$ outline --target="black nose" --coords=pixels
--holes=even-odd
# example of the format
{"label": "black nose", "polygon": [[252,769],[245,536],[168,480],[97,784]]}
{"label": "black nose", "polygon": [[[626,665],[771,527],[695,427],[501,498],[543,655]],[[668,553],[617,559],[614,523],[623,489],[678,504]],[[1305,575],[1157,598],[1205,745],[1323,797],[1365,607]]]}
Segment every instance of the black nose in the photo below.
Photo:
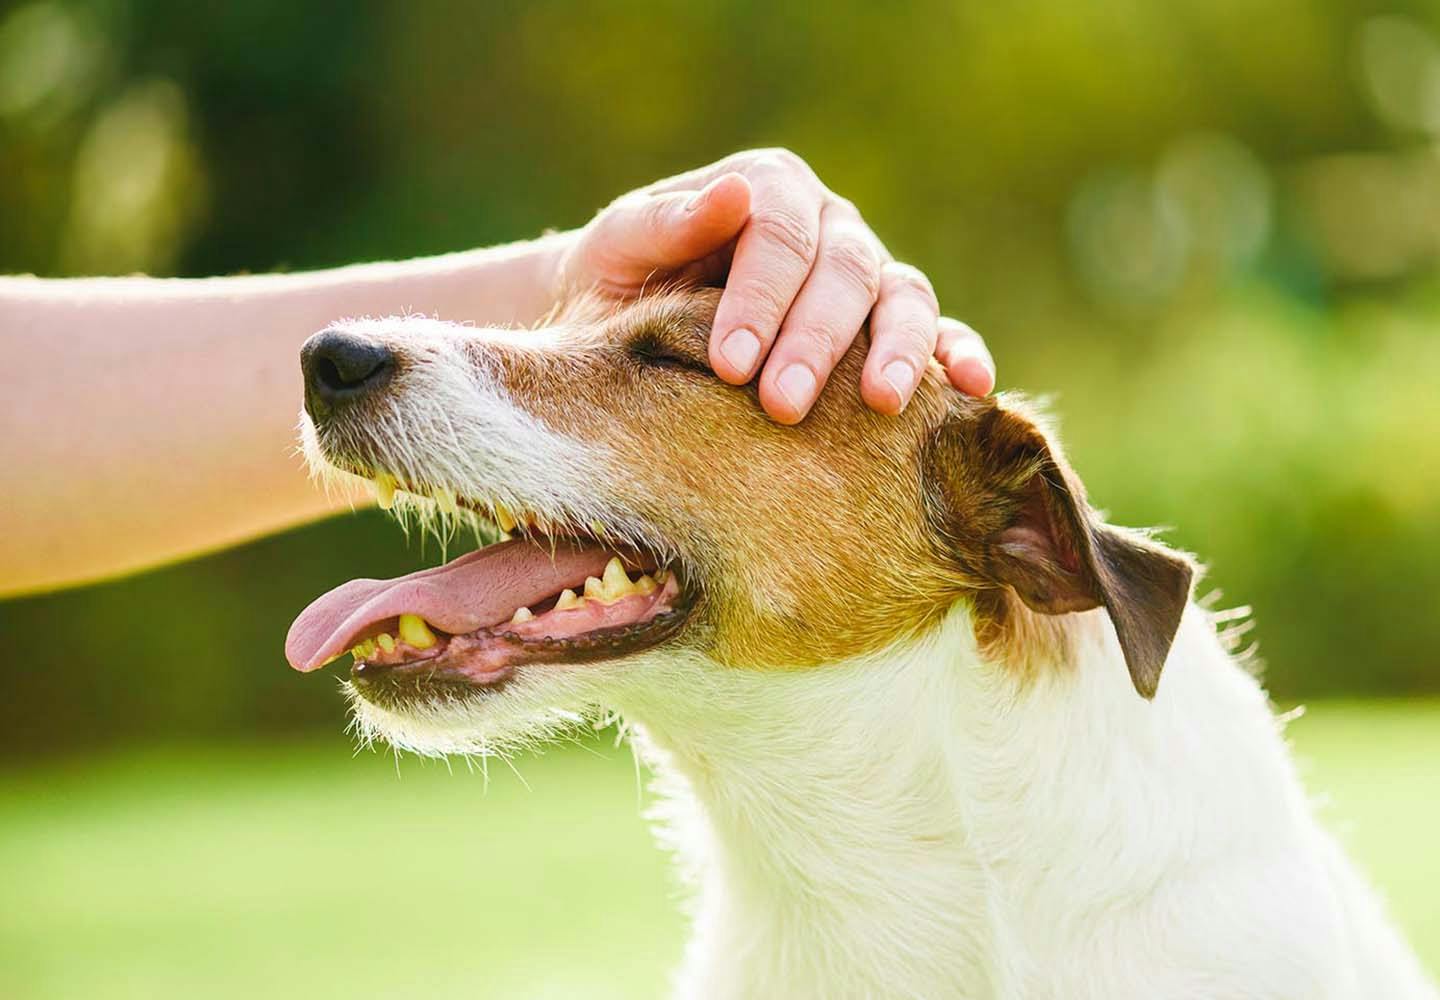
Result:
{"label": "black nose", "polygon": [[301,364],[305,385],[306,406],[313,417],[326,416],[338,407],[360,398],[384,385],[395,370],[395,359],[390,350],[382,345],[351,333],[330,329],[312,336],[302,347]]}

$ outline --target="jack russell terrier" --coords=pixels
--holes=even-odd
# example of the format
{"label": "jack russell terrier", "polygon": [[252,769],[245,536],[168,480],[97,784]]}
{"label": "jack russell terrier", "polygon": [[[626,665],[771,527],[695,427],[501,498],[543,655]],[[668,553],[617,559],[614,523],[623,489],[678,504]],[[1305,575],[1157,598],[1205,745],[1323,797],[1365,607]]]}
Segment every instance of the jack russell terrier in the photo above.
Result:
{"label": "jack russell terrier", "polygon": [[1190,601],[1193,563],[1145,534],[1104,523],[1038,417],[1016,398],[963,398],[931,371],[901,417],[868,412],[857,393],[866,338],[847,354],[812,414],[795,429],[772,424],[754,398],[711,375],[706,344],[718,292],[674,288],[620,307],[584,299],[536,331],[481,330],[420,318],[344,321],[309,339],[301,354],[307,394],[302,434],[311,466],[326,474],[372,480],[381,506],[448,524],[478,520],[509,539],[398,580],[354,580],[316,600],[292,625],[285,652],[301,672],[353,653],[349,691],[361,736],[426,754],[510,754],[605,710],[621,717],[659,779],[661,830],[695,889],[692,936],[675,988],[680,997],[941,997],[1076,1000],[1372,1000],[1437,997],[1373,892],[1315,820],[1262,687],[1232,656],[1215,618]]}

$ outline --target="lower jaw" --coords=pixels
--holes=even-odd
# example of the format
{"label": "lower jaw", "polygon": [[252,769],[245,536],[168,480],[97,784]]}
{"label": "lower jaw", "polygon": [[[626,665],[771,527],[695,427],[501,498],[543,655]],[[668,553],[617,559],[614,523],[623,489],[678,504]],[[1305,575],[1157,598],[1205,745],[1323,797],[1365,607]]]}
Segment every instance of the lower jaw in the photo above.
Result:
{"label": "lower jaw", "polygon": [[690,618],[690,602],[679,603],[647,620],[564,637],[524,636],[500,626],[469,635],[447,636],[423,657],[397,662],[357,661],[350,670],[353,687],[363,699],[387,708],[439,698],[497,694],[523,668],[551,665],[575,665],[623,658],[655,647],[675,636]]}
{"label": "lower jaw", "polygon": [[402,667],[378,667],[374,665],[357,664],[351,671],[351,685],[356,695],[368,703],[387,710],[402,711],[411,707],[438,701],[468,700],[495,696],[502,692],[514,676],[520,665],[507,665],[482,677],[474,677],[423,663]]}

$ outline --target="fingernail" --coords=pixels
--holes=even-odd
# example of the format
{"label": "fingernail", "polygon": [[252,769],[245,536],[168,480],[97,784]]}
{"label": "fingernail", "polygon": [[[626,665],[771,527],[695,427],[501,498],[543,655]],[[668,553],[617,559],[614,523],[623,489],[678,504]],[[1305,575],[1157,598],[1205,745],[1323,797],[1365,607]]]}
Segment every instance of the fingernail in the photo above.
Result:
{"label": "fingernail", "polygon": [[709,195],[716,185],[717,181],[712,181],[707,184],[688,201],[684,207],[686,212],[692,212],[696,210],[705,202]]}
{"label": "fingernail", "polygon": [[745,328],[739,328],[726,335],[721,344],[721,354],[732,367],[748,377],[752,373],[759,356],[761,344],[757,335]]}
{"label": "fingernail", "polygon": [[776,389],[797,413],[804,413],[813,401],[817,382],[815,374],[807,367],[799,363],[788,366],[780,373],[776,380]]}
{"label": "fingernail", "polygon": [[908,362],[898,359],[886,364],[882,370],[882,376],[885,382],[894,390],[902,407],[906,404],[914,386],[915,378],[915,371]]}
{"label": "fingernail", "polygon": [[971,395],[982,396],[989,394],[994,388],[996,379],[995,371],[984,359],[977,357],[970,357],[956,363],[956,380],[960,383],[957,387]]}

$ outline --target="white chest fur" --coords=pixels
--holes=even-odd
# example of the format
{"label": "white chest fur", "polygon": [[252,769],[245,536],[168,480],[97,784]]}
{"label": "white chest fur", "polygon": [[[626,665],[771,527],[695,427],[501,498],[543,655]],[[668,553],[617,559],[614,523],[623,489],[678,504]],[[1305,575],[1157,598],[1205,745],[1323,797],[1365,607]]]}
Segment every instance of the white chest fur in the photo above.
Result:
{"label": "white chest fur", "polygon": [[932,636],[865,660],[792,673],[723,670],[694,661],[656,662],[615,698],[660,777],[659,830],[695,886],[694,934],[676,990],[683,996],[1065,998],[1244,997],[1307,1000],[1434,996],[1369,892],[1314,821],[1261,689],[1224,651],[1202,612],[1188,610],[1153,703],[1135,695],[1107,619],[1093,612],[1078,621],[1075,661],[1026,683],[980,659],[967,613],[960,608]]}

